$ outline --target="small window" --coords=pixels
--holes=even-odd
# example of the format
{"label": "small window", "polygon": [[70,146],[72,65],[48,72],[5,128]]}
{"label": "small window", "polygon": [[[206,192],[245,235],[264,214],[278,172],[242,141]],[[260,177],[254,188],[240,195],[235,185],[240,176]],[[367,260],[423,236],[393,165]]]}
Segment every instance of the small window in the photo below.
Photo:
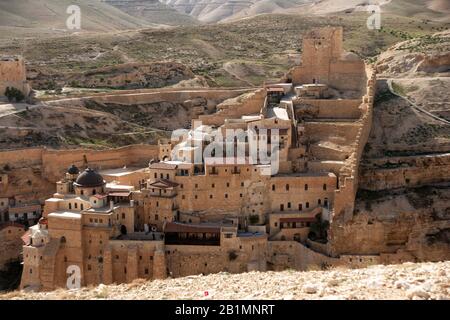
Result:
{"label": "small window", "polygon": [[286,191],[289,191],[290,187],[288,183],[286,186]]}
{"label": "small window", "polygon": [[307,208],[311,207],[309,206],[309,202],[306,202],[306,208]]}
{"label": "small window", "polygon": [[308,191],[309,187],[308,184],[305,184],[305,191]]}
{"label": "small window", "polygon": [[323,184],[323,190],[326,191],[327,189],[327,185],[325,184]]}
{"label": "small window", "polygon": [[272,191],[275,191],[276,189],[275,185],[272,185]]}

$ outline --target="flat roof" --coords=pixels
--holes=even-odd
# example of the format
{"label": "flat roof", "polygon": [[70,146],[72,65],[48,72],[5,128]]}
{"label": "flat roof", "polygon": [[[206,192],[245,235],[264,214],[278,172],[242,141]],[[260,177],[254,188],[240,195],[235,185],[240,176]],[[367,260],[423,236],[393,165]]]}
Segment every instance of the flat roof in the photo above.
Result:
{"label": "flat roof", "polygon": [[51,217],[63,219],[81,219],[81,213],[72,212],[68,211],[56,211],[58,212],[51,213],[47,216],[50,218]]}
{"label": "flat roof", "polygon": [[103,176],[112,176],[119,177],[128,175],[136,172],[140,172],[145,170],[147,168],[143,168],[132,167],[128,168],[122,168],[103,170],[98,173]]}

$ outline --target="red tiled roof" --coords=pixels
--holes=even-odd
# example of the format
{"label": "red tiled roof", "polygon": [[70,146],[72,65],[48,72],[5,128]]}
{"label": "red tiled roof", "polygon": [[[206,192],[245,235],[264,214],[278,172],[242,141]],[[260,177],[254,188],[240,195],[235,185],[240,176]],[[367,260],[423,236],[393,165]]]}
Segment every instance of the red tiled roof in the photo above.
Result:
{"label": "red tiled roof", "polygon": [[220,233],[222,228],[218,227],[210,226],[192,225],[176,223],[175,223],[170,222],[165,225],[164,232],[167,233]]}
{"label": "red tiled roof", "polygon": [[300,218],[280,218],[280,223],[289,223],[306,222],[315,222],[316,220],[316,218],[312,217],[302,217]]}
{"label": "red tiled roof", "polygon": [[29,229],[21,238],[24,244],[25,245],[27,246],[31,244],[31,232]]}
{"label": "red tiled roof", "polygon": [[103,194],[104,195],[100,194],[97,194],[92,196],[98,199],[103,199],[107,197],[109,195]]}
{"label": "red tiled roof", "polygon": [[151,187],[163,189],[174,188],[180,185],[178,183],[163,179],[158,180],[148,185]]}

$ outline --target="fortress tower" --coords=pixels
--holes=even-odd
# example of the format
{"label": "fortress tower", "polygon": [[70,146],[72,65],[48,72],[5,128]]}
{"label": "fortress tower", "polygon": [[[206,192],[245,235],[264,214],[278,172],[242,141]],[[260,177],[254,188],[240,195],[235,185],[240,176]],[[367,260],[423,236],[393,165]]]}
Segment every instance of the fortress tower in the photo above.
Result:
{"label": "fortress tower", "polygon": [[306,34],[303,38],[303,46],[302,62],[300,66],[294,68],[289,72],[288,77],[295,85],[314,84],[324,84],[338,90],[348,90],[359,91],[363,90],[366,82],[365,75],[365,65],[363,60],[359,58],[356,54],[344,51],[343,46],[343,27],[324,27],[326,28],[314,29]]}
{"label": "fortress tower", "polygon": [[26,70],[25,63],[24,59],[20,56],[2,56],[0,59],[0,97],[5,95],[6,87],[13,87],[21,91],[25,96],[29,95],[31,89],[26,79]]}

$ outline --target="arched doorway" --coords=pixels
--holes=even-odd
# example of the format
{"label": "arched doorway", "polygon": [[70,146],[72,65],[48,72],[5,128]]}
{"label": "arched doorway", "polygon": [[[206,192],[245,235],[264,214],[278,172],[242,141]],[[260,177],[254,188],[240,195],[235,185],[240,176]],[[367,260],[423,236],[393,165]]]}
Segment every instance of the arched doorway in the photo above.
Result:
{"label": "arched doorway", "polygon": [[121,229],[121,234],[123,235],[127,235],[127,230],[126,226],[122,225],[120,231]]}

